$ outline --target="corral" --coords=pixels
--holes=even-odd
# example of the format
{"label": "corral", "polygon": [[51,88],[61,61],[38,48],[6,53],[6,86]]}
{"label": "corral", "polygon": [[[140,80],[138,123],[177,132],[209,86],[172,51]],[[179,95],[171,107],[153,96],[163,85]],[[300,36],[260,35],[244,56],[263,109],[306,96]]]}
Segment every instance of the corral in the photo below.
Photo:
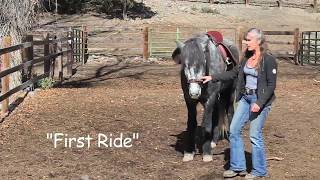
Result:
{"label": "corral", "polygon": [[[175,24],[167,23],[146,25],[150,21],[144,20],[133,22],[111,22],[102,18],[97,21],[96,17],[89,16],[66,18],[68,22],[78,20],[78,23],[70,24],[59,22],[65,26],[75,26],[86,22],[88,38],[87,47],[81,38],[75,40],[81,48],[87,48],[89,52],[88,60],[85,64],[82,58],[87,55],[83,49],[74,53],[74,58],[79,58],[80,65],[75,69],[76,73],[69,79],[64,79],[63,83],[49,90],[37,90],[29,94],[0,125],[1,163],[0,176],[4,179],[163,179],[221,179],[222,172],[228,167],[228,141],[222,141],[214,151],[214,161],[209,163],[203,163],[198,154],[193,162],[182,163],[182,143],[186,126],[186,110],[180,85],[179,74],[180,65],[174,64],[168,56],[174,46],[174,42],[151,43],[154,37],[152,28],[159,27],[168,30],[171,40],[186,38],[192,34],[208,29],[231,28],[225,33],[239,44],[243,43],[239,34],[246,29],[249,22],[256,26],[265,27],[265,31],[271,34],[285,34],[269,39],[275,43],[270,47],[286,57],[278,58],[279,72],[276,93],[277,97],[264,130],[269,168],[269,179],[319,179],[320,156],[316,153],[320,151],[319,133],[320,125],[320,76],[319,66],[310,65],[308,61],[301,61],[297,59],[303,44],[308,55],[317,57],[318,51],[309,53],[316,44],[308,34],[300,37],[311,38],[298,46],[294,34],[311,31],[319,31],[319,19],[309,16],[309,12],[299,9],[286,9],[286,12],[278,9],[263,9],[264,7],[248,7],[251,11],[240,19],[241,14],[237,16],[207,15],[200,13],[189,14],[192,7],[201,5],[194,2],[179,2],[170,6],[179,17],[186,17]],[[89,136],[94,138],[90,148],[65,147],[60,143],[55,149],[50,137],[50,133],[63,133],[73,138]],[[116,139],[122,132],[124,138],[129,137],[134,140],[131,148],[104,148],[96,146],[98,133],[103,133],[110,137],[110,132]],[[168,16],[161,21],[172,22],[175,17],[165,14],[160,8],[169,8],[164,5],[153,6],[156,1],[146,1],[147,5],[151,6],[159,13],[155,18]],[[227,9],[229,14],[235,14],[237,9],[244,10],[243,5],[227,5],[221,4],[216,9]],[[292,17],[280,24],[271,14],[282,17]],[[247,17],[262,14],[268,18],[256,20]],[[190,31],[184,36],[182,27],[189,27]],[[179,14],[178,7],[187,7],[185,12]],[[249,146],[247,126],[244,136]],[[156,55],[160,50],[167,54],[163,56]],[[247,145],[246,152],[250,160],[250,149]],[[43,44],[54,43],[58,41],[52,39]],[[170,49],[159,49],[161,43]],[[147,39],[145,27],[149,27]],[[207,27],[199,29],[206,22]],[[147,50],[149,58],[143,55]],[[304,62],[304,66],[294,64]],[[65,41],[73,39],[66,36]],[[173,1],[165,0],[168,5]],[[65,56],[64,61],[70,59]],[[132,134],[139,133],[138,137]],[[66,69],[66,75],[70,70]]]}

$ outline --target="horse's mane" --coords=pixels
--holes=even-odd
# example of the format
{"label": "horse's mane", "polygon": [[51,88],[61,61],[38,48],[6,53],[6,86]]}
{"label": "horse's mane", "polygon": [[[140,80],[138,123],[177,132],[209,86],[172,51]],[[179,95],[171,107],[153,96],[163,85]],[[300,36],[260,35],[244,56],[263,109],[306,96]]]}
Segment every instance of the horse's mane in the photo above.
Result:
{"label": "horse's mane", "polygon": [[183,62],[183,64],[194,65],[196,66],[196,69],[198,69],[200,65],[204,65],[206,62],[206,57],[204,52],[205,52],[207,47],[208,39],[206,36],[202,35],[198,35],[184,42],[185,46],[183,48],[182,52],[181,52],[183,57],[185,57],[185,60],[188,62]]}

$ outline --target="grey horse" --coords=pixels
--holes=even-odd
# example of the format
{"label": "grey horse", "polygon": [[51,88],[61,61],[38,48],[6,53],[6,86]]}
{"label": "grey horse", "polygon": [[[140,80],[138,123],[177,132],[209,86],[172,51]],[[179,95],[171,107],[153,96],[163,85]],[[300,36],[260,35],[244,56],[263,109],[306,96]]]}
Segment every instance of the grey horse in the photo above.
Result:
{"label": "grey horse", "polygon": [[184,156],[183,161],[192,161],[195,153],[195,135],[198,124],[196,119],[197,115],[197,104],[200,103],[204,106],[204,111],[202,125],[202,143],[203,161],[212,161],[213,157],[213,149],[216,145],[219,139],[226,137],[228,130],[234,111],[233,105],[235,85],[235,81],[222,82],[218,81],[212,81],[206,84],[204,84],[199,80],[202,76],[215,74],[230,70],[234,67],[239,60],[239,53],[235,44],[228,40],[223,40],[223,44],[228,47],[233,56],[235,63],[232,67],[225,62],[224,58],[217,45],[207,34],[201,34],[187,40],[183,43],[181,42],[177,42],[177,47],[173,52],[172,57],[177,63],[181,63],[181,85],[184,95],[184,97],[188,112],[187,127],[187,134],[184,140]]}

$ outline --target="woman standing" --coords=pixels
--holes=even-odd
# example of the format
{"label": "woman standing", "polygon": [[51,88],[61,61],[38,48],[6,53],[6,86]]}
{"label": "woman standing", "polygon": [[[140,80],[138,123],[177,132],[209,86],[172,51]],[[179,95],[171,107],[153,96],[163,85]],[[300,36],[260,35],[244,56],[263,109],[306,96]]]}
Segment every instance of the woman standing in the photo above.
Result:
{"label": "woman standing", "polygon": [[[237,94],[236,101],[239,101],[238,106],[232,120],[230,127],[230,134],[229,138],[230,142],[230,169],[225,171],[223,174],[224,177],[233,177],[238,175],[243,176],[247,179],[253,179],[256,177],[263,177],[267,175],[267,165],[263,137],[262,131],[267,116],[271,108],[271,104],[275,98],[274,90],[276,86],[277,72],[277,64],[275,58],[265,52],[266,50],[265,38],[263,33],[260,29],[252,28],[246,33],[246,42],[247,48],[243,60],[233,70],[211,76],[206,76],[202,77],[203,83],[213,80],[216,81],[225,81],[238,78],[236,90]],[[252,148],[252,166],[253,168],[251,174],[247,174],[246,167],[246,162],[244,149],[244,145],[241,132],[246,122],[250,121],[250,137]]]}

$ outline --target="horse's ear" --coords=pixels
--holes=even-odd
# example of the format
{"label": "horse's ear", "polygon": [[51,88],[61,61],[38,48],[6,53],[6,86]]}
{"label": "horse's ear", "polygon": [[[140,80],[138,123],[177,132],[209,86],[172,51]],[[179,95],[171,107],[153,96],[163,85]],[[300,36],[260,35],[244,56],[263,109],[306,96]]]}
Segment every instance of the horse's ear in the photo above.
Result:
{"label": "horse's ear", "polygon": [[178,48],[182,49],[185,45],[183,42],[176,40],[175,43],[176,41],[177,48]]}
{"label": "horse's ear", "polygon": [[176,41],[177,48],[173,51],[172,55],[172,59],[178,64],[181,64],[181,60],[180,56],[182,48],[186,45],[185,44],[179,41]]}
{"label": "horse's ear", "polygon": [[181,50],[179,47],[175,49],[172,54],[172,58],[177,64],[181,64],[181,60],[180,56],[181,52]]}

